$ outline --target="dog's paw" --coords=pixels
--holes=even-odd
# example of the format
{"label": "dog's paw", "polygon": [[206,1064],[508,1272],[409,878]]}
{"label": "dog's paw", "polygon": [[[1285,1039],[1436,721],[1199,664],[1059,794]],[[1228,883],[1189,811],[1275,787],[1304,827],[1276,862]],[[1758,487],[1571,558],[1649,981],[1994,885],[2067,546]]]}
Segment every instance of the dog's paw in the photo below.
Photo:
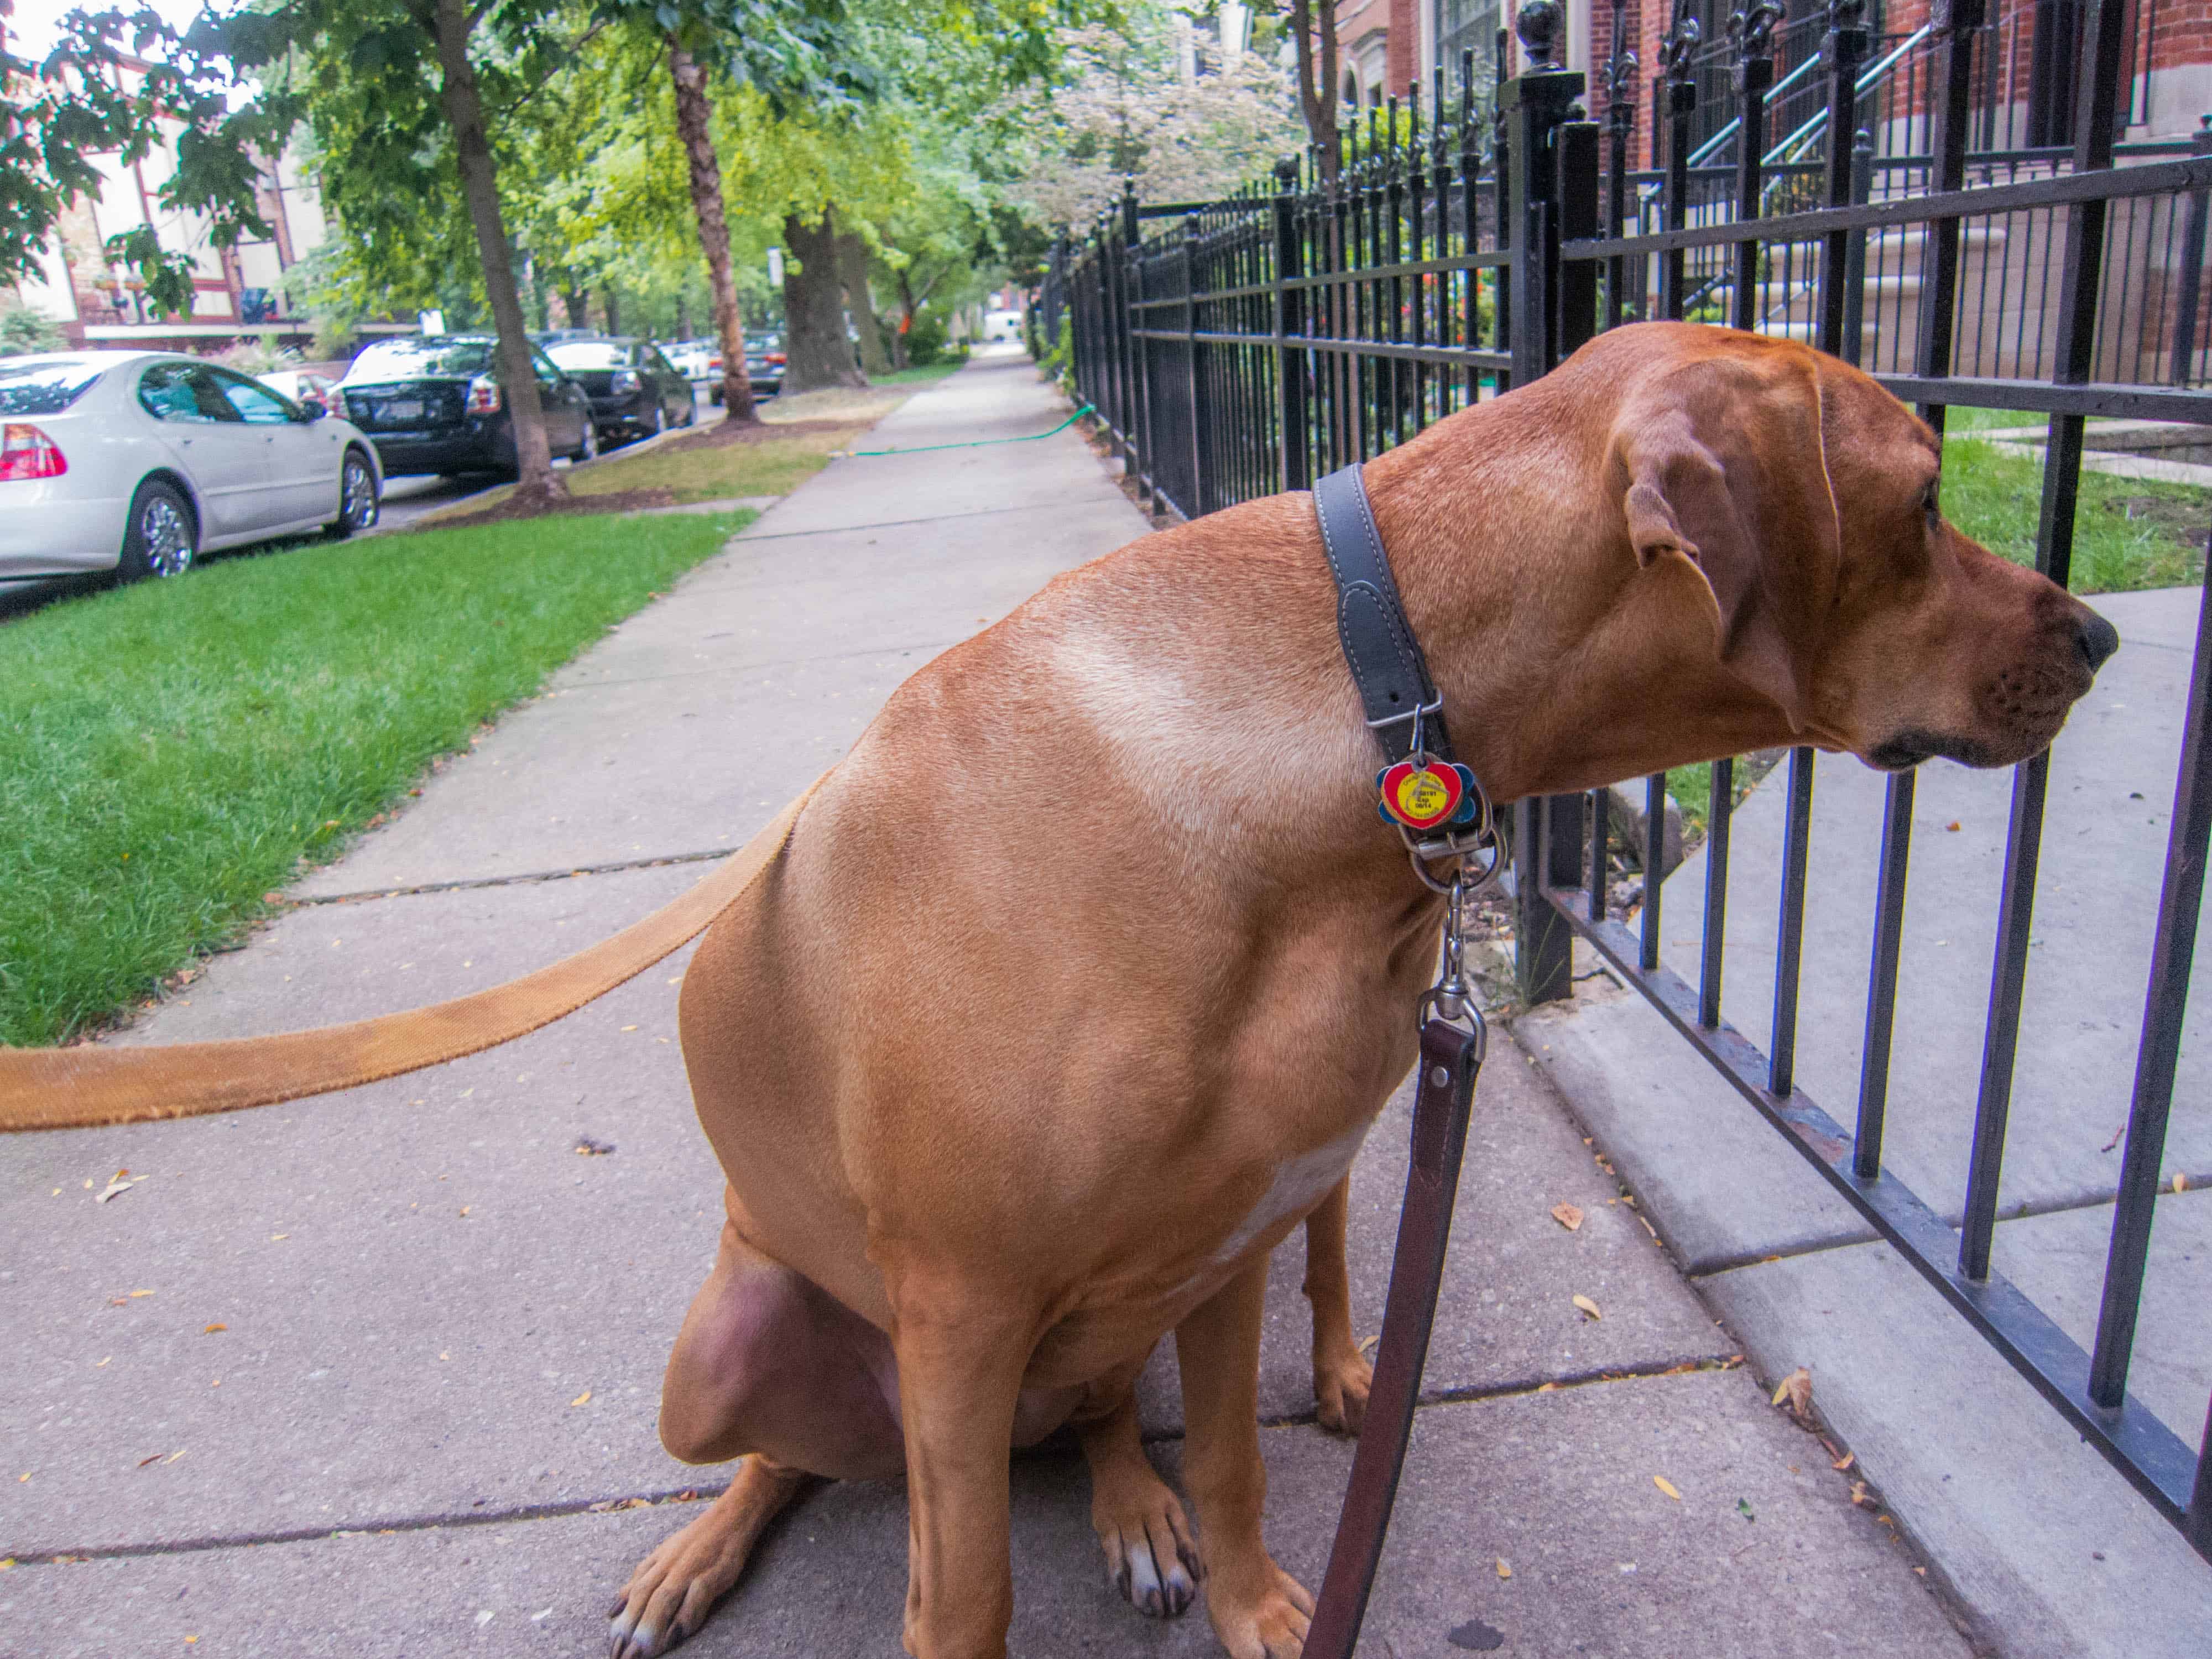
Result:
{"label": "dog's paw", "polygon": [[1179,1616],[1190,1607],[1204,1569],[1190,1523],[1175,1495],[1155,1478],[1146,1490],[1132,1492],[1118,1501],[1094,1503],[1093,1522],[1105,1553],[1109,1581],[1145,1615],[1162,1619]]}
{"label": "dog's paw", "polygon": [[1217,1573],[1208,1585],[1208,1612],[1218,1640],[1234,1659],[1299,1659],[1315,1606],[1312,1595],[1294,1578],[1263,1554],[1252,1572],[1237,1575],[1241,1583],[1224,1583],[1225,1575]]}
{"label": "dog's paw", "polygon": [[770,1466],[762,1458],[750,1457],[742,1462],[729,1487],[690,1523],[664,1540],[639,1564],[610,1611],[610,1659],[657,1659],[696,1632],[720,1597],[736,1583],[765,1524],[798,1491],[804,1476]]}
{"label": "dog's paw", "polygon": [[1322,1428],[1337,1434],[1357,1436],[1361,1431],[1373,1380],[1372,1367],[1356,1348],[1348,1347],[1340,1354],[1329,1358],[1316,1355],[1313,1369],[1317,1420]]}

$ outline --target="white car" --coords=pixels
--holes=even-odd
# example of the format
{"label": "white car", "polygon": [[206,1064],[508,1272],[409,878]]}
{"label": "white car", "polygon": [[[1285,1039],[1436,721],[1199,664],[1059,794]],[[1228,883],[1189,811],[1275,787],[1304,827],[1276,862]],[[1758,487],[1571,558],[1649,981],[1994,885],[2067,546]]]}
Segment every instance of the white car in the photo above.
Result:
{"label": "white car", "polygon": [[125,580],[181,574],[200,553],[322,528],[341,537],[373,526],[379,514],[383,475],[373,444],[351,423],[299,405],[252,379],[187,355],[129,351],[87,351],[0,358],[0,592],[21,583],[113,568]]}

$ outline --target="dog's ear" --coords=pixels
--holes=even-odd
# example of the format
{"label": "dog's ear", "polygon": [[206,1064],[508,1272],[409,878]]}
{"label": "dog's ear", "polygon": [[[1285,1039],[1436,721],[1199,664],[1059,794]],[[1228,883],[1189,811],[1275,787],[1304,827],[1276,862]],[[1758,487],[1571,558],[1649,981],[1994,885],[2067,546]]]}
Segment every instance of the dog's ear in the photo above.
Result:
{"label": "dog's ear", "polygon": [[1627,480],[1623,501],[1628,535],[1642,567],[1678,557],[1699,574],[1712,598],[1718,655],[1728,669],[1782,708],[1794,732],[1807,725],[1820,620],[1834,600],[1840,556],[1838,517],[1825,459],[1818,373],[1811,362],[1773,363],[1717,355],[1671,373],[1631,400],[1616,427],[1613,446],[1615,477]]}

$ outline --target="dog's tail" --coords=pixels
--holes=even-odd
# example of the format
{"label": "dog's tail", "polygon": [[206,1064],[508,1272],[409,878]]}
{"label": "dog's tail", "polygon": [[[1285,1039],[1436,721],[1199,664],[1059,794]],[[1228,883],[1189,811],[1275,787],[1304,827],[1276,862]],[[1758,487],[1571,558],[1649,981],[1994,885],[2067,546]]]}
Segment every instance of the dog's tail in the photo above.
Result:
{"label": "dog's tail", "polygon": [[63,1048],[0,1048],[0,1132],[92,1127],[225,1112],[341,1090],[412,1072],[503,1044],[565,1016],[641,972],[704,931],[777,861],[819,779],[756,836],[684,895],[620,933],[557,963],[502,985],[428,1006],[344,1024],[267,1036],[143,1048],[85,1045]]}

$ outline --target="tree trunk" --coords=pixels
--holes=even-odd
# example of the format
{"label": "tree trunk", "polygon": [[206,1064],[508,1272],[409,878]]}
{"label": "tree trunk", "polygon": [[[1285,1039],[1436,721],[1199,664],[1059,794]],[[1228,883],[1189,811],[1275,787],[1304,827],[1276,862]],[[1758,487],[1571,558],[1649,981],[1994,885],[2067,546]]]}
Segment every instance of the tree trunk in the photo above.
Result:
{"label": "tree trunk", "polygon": [[855,363],[852,343],[846,334],[833,206],[824,205],[818,225],[809,227],[798,214],[786,215],[783,237],[787,252],[783,285],[786,317],[786,393],[796,393],[833,387],[865,387],[868,383]]}
{"label": "tree trunk", "polygon": [[610,335],[619,335],[621,331],[617,294],[612,283],[603,285],[601,292],[603,310],[605,319],[605,332]]}
{"label": "tree trunk", "polygon": [[892,364],[884,345],[882,330],[876,313],[867,276],[868,252],[864,238],[848,231],[837,238],[842,281],[848,312],[859,335],[859,356],[862,371],[870,376],[892,373]]}
{"label": "tree trunk", "polygon": [[679,293],[676,303],[676,338],[687,341],[693,337],[692,320],[687,296]]}
{"label": "tree trunk", "polygon": [[672,37],[670,42],[670,63],[674,83],[678,130],[686,152],[690,186],[702,247],[708,266],[710,294],[723,364],[723,399],[727,420],[743,425],[757,424],[758,417],[745,361],[742,321],[733,283],[721,178],[711,133],[711,107],[706,91],[706,70]]}
{"label": "tree trunk", "polygon": [[535,368],[512,264],[478,85],[467,53],[473,19],[464,0],[435,0],[434,32],[441,73],[441,100],[455,142],[457,161],[496,328],[499,380],[510,413],[518,465],[517,500],[535,505],[567,497],[566,482],[554,474]]}
{"label": "tree trunk", "polygon": [[562,300],[568,327],[580,329],[587,326],[587,313],[588,295],[586,290],[574,285],[575,278],[572,270],[568,276],[570,286],[563,292]]}
{"label": "tree trunk", "polygon": [[531,281],[538,328],[542,331],[551,328],[548,281],[542,264],[533,259],[531,267]]}
{"label": "tree trunk", "polygon": [[[1323,7],[1322,27],[1316,31],[1313,0],[1291,0],[1291,26],[1296,47],[1296,75],[1301,107],[1311,143],[1316,148],[1323,184],[1333,188],[1338,180],[1341,160],[1338,124],[1338,46],[1333,0]],[[1319,37],[1318,64],[1315,64],[1316,32]]]}

